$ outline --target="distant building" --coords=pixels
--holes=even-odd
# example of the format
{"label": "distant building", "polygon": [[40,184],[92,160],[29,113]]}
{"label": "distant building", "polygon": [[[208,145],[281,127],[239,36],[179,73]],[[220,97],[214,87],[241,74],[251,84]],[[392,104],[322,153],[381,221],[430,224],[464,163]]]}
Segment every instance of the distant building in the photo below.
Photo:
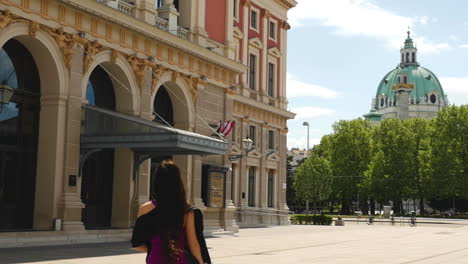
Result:
{"label": "distant building", "polygon": [[292,148],[291,150],[287,152],[287,156],[290,157],[292,157],[291,166],[295,167],[297,166],[299,161],[303,160],[303,159],[308,157],[310,153],[305,149],[301,150],[298,148]]}
{"label": "distant building", "polygon": [[373,99],[371,111],[363,117],[375,123],[387,118],[394,118],[405,119],[418,117],[429,119],[433,118],[441,108],[449,104],[445,93],[438,79],[434,73],[426,68],[421,67],[417,59],[417,50],[410,35],[410,31],[407,31],[408,35],[400,52],[400,62],[397,67],[385,75],[379,84],[375,98]]}

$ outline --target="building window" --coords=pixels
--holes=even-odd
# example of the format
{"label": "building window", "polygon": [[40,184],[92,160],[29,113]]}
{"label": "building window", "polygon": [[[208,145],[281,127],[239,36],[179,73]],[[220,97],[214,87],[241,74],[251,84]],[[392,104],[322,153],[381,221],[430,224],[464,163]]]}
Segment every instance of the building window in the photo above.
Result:
{"label": "building window", "polygon": [[412,52],[412,62],[415,63],[415,52]]}
{"label": "building window", "polygon": [[269,63],[268,66],[268,95],[272,97],[274,96],[274,73],[275,68],[273,63]]}
{"label": "building window", "polygon": [[251,20],[250,27],[253,29],[257,30],[258,28],[258,13],[256,11],[252,10],[251,11]]}
{"label": "building window", "polygon": [[274,22],[270,21],[269,24],[269,37],[274,40],[276,39],[276,24]]}
{"label": "building window", "polygon": [[255,172],[256,168],[252,166],[250,167],[249,168],[248,187],[248,206],[253,207],[255,206]]}
{"label": "building window", "polygon": [[249,66],[250,64],[249,73],[249,88],[253,90],[255,90],[256,84],[256,56],[252,54],[250,56],[250,61]]}
{"label": "building window", "polygon": [[404,55],[402,52],[401,57],[401,63],[404,63]]}
{"label": "building window", "polygon": [[233,16],[237,21],[238,17],[238,0],[233,0]]}
{"label": "building window", "polygon": [[156,8],[160,8],[163,4],[163,0],[156,0],[155,2]]}
{"label": "building window", "polygon": [[435,104],[436,103],[436,99],[437,99],[435,95],[433,93],[430,97],[430,99],[431,103]]}
{"label": "building window", "polygon": [[399,84],[401,81],[401,80],[400,76],[398,76],[397,81]]}
{"label": "building window", "polygon": [[275,149],[274,142],[274,135],[275,137],[274,131],[270,130],[269,129],[268,138],[268,149],[272,150]]}
{"label": "building window", "polygon": [[273,170],[269,170],[268,173],[268,207],[273,207],[274,193],[274,172]]}
{"label": "building window", "polygon": [[403,83],[407,84],[408,80],[407,81],[407,76],[403,76]]}
{"label": "building window", "polygon": [[233,202],[234,204],[235,198],[235,186],[236,170],[236,164],[232,164],[231,179],[231,199]]}
{"label": "building window", "polygon": [[236,129],[237,131],[235,124],[234,126],[231,133],[232,137],[233,138],[231,138],[233,143],[237,142],[236,141]]}
{"label": "building window", "polygon": [[409,63],[409,52],[407,52],[406,55],[406,63]]}
{"label": "building window", "polygon": [[250,126],[249,129],[249,138],[253,141],[255,142],[256,131],[256,127],[254,126]]}

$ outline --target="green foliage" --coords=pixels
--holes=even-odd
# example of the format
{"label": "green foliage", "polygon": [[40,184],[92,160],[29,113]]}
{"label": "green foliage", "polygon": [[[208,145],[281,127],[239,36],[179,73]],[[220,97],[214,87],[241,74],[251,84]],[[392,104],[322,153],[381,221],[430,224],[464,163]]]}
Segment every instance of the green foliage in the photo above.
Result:
{"label": "green foliage", "polygon": [[333,221],[332,216],[324,215],[311,215],[297,214],[290,217],[293,224],[300,224],[300,225],[304,224],[323,225],[331,225]]}
{"label": "green foliage", "polygon": [[431,181],[431,187],[432,197],[439,199],[447,198],[468,197],[468,104],[460,107],[455,106],[445,107],[436,117],[433,121],[433,129],[431,135],[431,143],[432,157],[430,166],[432,174]]}
{"label": "green foliage", "polygon": [[294,187],[298,199],[304,201],[308,200],[314,202],[322,201],[328,199],[331,191],[331,172],[328,160],[314,153],[311,154],[302,164],[298,166],[294,178]]}

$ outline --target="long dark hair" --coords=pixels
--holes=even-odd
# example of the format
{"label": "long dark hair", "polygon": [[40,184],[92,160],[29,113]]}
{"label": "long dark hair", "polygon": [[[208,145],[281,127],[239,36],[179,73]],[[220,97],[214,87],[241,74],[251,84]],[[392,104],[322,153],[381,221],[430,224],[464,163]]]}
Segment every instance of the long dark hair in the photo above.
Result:
{"label": "long dark hair", "polygon": [[156,200],[157,206],[156,210],[161,217],[159,223],[161,232],[159,233],[163,243],[169,263],[175,263],[177,259],[183,252],[183,248],[178,248],[178,243],[177,243],[184,231],[184,223],[185,215],[189,207],[187,202],[185,189],[183,184],[178,166],[172,161],[163,161],[155,172],[153,179],[153,192],[152,196]]}

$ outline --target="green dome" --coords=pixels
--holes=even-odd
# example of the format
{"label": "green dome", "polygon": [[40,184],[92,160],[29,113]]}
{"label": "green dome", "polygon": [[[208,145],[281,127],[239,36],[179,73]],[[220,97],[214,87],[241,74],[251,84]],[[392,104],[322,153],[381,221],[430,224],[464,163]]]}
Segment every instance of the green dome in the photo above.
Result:
{"label": "green dome", "polygon": [[[379,84],[376,95],[376,99],[383,96],[391,98],[395,98],[396,94],[393,90],[394,85],[404,83],[401,76],[406,76],[407,78],[406,83],[410,85],[414,85],[414,89],[410,93],[410,97],[415,99],[415,103],[417,104],[424,101],[428,101],[431,94],[437,94],[441,103],[447,103],[446,98],[442,87],[438,79],[434,73],[427,69],[418,65],[400,65],[397,68],[386,74]],[[381,108],[379,104],[379,100],[375,100],[375,108],[377,109]]]}

